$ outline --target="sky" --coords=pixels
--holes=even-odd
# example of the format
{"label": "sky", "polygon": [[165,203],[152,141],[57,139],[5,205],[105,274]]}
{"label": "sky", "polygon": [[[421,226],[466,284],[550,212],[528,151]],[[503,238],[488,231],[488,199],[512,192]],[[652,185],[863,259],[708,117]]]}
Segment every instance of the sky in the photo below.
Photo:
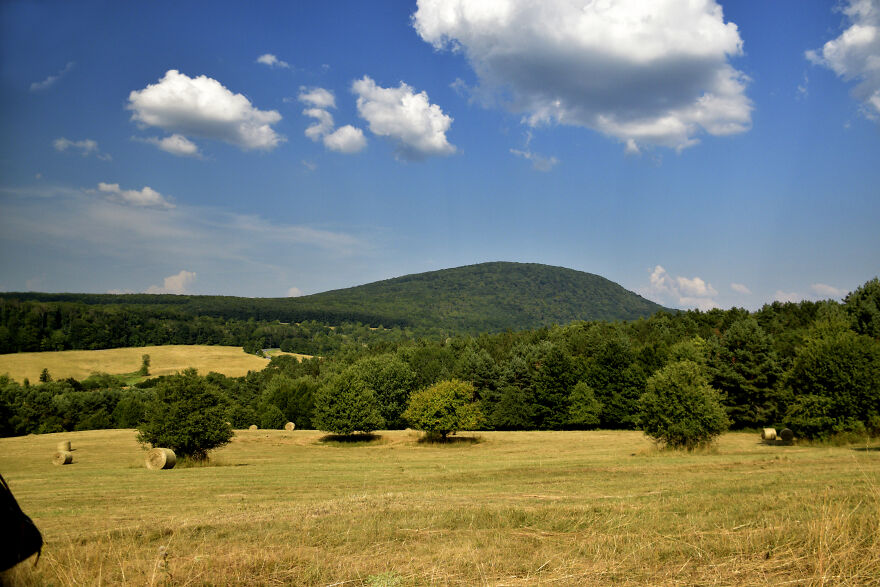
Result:
{"label": "sky", "polygon": [[757,307],[775,300],[839,299],[880,272],[880,0],[736,0],[426,0],[254,2],[85,1],[5,2],[0,12],[0,291],[189,293],[265,297],[306,295],[414,273],[491,261],[540,262],[595,273],[670,308]]}

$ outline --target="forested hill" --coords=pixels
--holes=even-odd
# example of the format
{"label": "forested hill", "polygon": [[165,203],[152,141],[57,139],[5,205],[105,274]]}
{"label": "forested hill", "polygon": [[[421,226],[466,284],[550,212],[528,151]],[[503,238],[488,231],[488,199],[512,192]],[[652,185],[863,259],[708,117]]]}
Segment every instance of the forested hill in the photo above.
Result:
{"label": "forested hill", "polygon": [[312,295],[296,300],[329,309],[343,310],[358,307],[373,314],[404,317],[413,326],[439,326],[457,332],[474,333],[526,329],[555,324],[566,324],[576,320],[631,320],[649,316],[664,308],[600,276],[565,268],[529,263],[491,262],[400,277],[359,286]]}
{"label": "forested hill", "polygon": [[314,321],[325,324],[360,323],[372,326],[405,327],[422,334],[470,334],[527,329],[582,320],[630,320],[648,316],[663,308],[598,275],[548,265],[504,262],[493,262],[404,276],[359,286],[295,298],[245,298],[226,296],[166,295],[144,294],[0,293],[0,301],[87,306],[98,312],[110,306],[159,319],[185,320],[189,317],[205,317],[243,321],[295,323]]}

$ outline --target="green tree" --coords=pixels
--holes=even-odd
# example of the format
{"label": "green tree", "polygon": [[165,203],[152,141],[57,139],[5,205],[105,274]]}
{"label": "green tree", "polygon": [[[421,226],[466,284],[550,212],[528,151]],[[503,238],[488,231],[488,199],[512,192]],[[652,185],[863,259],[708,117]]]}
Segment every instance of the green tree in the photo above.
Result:
{"label": "green tree", "polygon": [[154,397],[145,410],[145,421],[139,426],[138,442],[156,447],[171,448],[179,456],[201,460],[207,458],[208,451],[228,443],[233,433],[225,421],[225,411],[220,392],[217,388],[198,375],[195,369],[188,369],[183,372],[163,379],[155,386]]}
{"label": "green tree", "polygon": [[41,372],[39,377],[39,381],[42,383],[51,382],[52,378],[47,368],[43,368]]}
{"label": "green tree", "polygon": [[474,401],[475,387],[470,383],[454,380],[445,380],[413,393],[404,416],[415,429],[425,431],[429,437],[439,437],[444,439],[458,431],[477,429],[483,416]]}
{"label": "green tree", "polygon": [[314,401],[313,397],[319,386],[315,379],[307,376],[295,378],[295,379],[283,374],[278,374],[271,378],[261,394],[261,404],[270,404],[276,406],[280,411],[285,419],[283,424],[290,420],[300,429],[309,429],[312,424],[312,415],[314,407]]}
{"label": "green tree", "polygon": [[281,429],[288,420],[279,408],[273,404],[263,404],[258,412],[259,427],[263,429]]}
{"label": "green tree", "polygon": [[599,425],[602,406],[597,399],[594,391],[589,385],[584,382],[579,382],[572,388],[569,398],[568,424],[576,428],[593,428]]}
{"label": "green tree", "polygon": [[371,357],[359,360],[353,366],[357,376],[361,378],[367,387],[373,389],[376,395],[380,412],[388,429],[401,429],[406,426],[402,414],[406,407],[410,394],[414,390],[416,375],[407,363],[393,355],[384,355],[376,357]]}
{"label": "green tree", "polygon": [[727,429],[729,421],[720,403],[717,391],[711,388],[699,365],[690,361],[681,361],[669,364],[655,373],[647,380],[645,392],[639,402],[639,423],[644,433],[659,443],[677,449],[682,448],[690,450],[707,444]]}
{"label": "green tree", "polygon": [[142,354],[142,361],[141,366],[138,372],[139,375],[144,376],[150,376],[150,371],[151,359],[149,354]]}
{"label": "green tree", "polygon": [[315,406],[313,422],[319,429],[337,434],[348,435],[358,432],[368,433],[381,428],[385,425],[375,393],[359,376],[356,370],[349,368],[332,378],[318,389],[314,398]]}
{"label": "green tree", "polygon": [[845,301],[845,309],[855,322],[855,329],[858,333],[868,335],[876,340],[880,338],[880,279],[875,277],[846,296]]}

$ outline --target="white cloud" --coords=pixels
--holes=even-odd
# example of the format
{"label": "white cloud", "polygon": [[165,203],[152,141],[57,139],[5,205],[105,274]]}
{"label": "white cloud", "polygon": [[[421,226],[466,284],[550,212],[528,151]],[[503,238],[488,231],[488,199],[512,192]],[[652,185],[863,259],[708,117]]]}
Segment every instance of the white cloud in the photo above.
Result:
{"label": "white cloud", "polygon": [[94,153],[96,157],[102,160],[109,161],[113,159],[110,155],[99,151],[98,143],[91,139],[86,139],[79,141],[72,141],[63,137],[53,140],[53,147],[60,152],[64,152],[70,149],[78,151],[84,157]]}
{"label": "white cloud", "polygon": [[315,119],[316,122],[309,126],[305,131],[307,137],[316,142],[321,140],[327,149],[344,154],[352,154],[360,152],[365,148],[367,143],[362,130],[350,125],[346,125],[334,130],[334,123],[333,116],[327,109],[336,107],[334,94],[328,90],[319,87],[311,88],[301,87],[298,100],[312,107],[303,110],[304,115]]}
{"label": "white cloud", "polygon": [[183,294],[187,293],[189,287],[196,281],[197,273],[185,270],[181,270],[179,273],[164,278],[163,286],[152,285],[145,290],[145,293],[152,294]]}
{"label": "white cloud", "polygon": [[98,191],[102,193],[107,194],[110,199],[117,202],[139,207],[146,207],[170,209],[176,206],[170,202],[163,196],[148,186],[139,191],[135,190],[122,190],[118,184],[111,184],[100,182],[98,185]]}
{"label": "white cloud", "polygon": [[143,139],[135,139],[147,143],[155,145],[161,150],[177,156],[201,158],[201,154],[197,145],[182,135],[178,134],[174,134],[160,139],[157,137],[151,137]]}
{"label": "white cloud", "polygon": [[367,142],[361,129],[348,125],[346,125],[323,137],[323,142],[326,148],[330,150],[346,154],[353,154],[362,151],[366,146]]}
{"label": "white cloud", "polygon": [[315,119],[317,121],[305,129],[304,134],[313,141],[318,141],[332,131],[334,124],[333,116],[326,110],[319,108],[308,108],[303,111],[304,115]]}
{"label": "white cloud", "polygon": [[774,301],[778,301],[784,303],[789,302],[793,303],[797,303],[802,301],[807,298],[799,293],[795,292],[785,292],[781,290],[777,290],[774,294]]}
{"label": "white cloud", "polygon": [[127,289],[111,289],[106,291],[107,294],[120,295],[137,293],[133,290]]}
{"label": "white cloud", "polygon": [[745,94],[748,78],[729,64],[728,59],[742,54],[742,43],[736,24],[724,21],[722,9],[714,0],[604,0],[585,3],[581,0],[504,0],[476,2],[465,0],[420,0],[412,22],[420,37],[437,48],[463,52],[480,80],[479,95],[495,97],[533,126],[550,123],[587,127],[619,139],[631,153],[640,143],[681,149],[697,143],[699,134],[728,135],[750,129],[752,104]]}
{"label": "white cloud", "polygon": [[299,297],[304,295],[301,289],[297,287],[293,286],[295,287],[290,287],[287,292],[287,296],[290,297]]}
{"label": "white cloud", "polygon": [[175,134],[188,135],[224,141],[246,150],[253,149],[271,150],[286,139],[277,133],[271,126],[281,120],[281,115],[275,110],[265,111],[255,108],[244,95],[233,93],[217,81],[204,75],[192,78],[175,70],[169,70],[159,82],[130,93],[127,108],[133,112],[131,119],[144,126],[155,126]]}
{"label": "white cloud", "polygon": [[715,297],[719,294],[712,285],[699,277],[688,278],[679,276],[673,278],[662,266],[657,265],[652,272],[650,278],[650,286],[641,290],[644,295],[662,304],[672,304],[682,307],[696,308],[702,310],[707,310],[718,307]]}
{"label": "white cloud", "polygon": [[849,26],[843,33],[833,40],[826,42],[821,49],[806,51],[806,56],[811,62],[829,68],[846,81],[858,81],[852,94],[863,103],[864,111],[869,118],[880,119],[880,0],[850,0],[842,9]]}
{"label": "white cloud", "polygon": [[840,299],[846,295],[848,291],[834,287],[833,286],[821,283],[815,283],[810,286],[811,291],[824,298]]}
{"label": "white cloud", "polygon": [[262,55],[257,58],[256,62],[271,67],[290,68],[290,65],[286,61],[280,60],[275,55],[266,53]]}
{"label": "white cloud", "polygon": [[51,87],[60,79],[72,69],[75,63],[76,62],[68,62],[65,67],[60,70],[55,75],[51,75],[42,81],[38,82],[33,82],[30,86],[30,91],[35,92],[45,90]]}
{"label": "white cloud", "polygon": [[550,171],[554,166],[558,164],[558,160],[554,157],[545,157],[537,153],[527,150],[524,151],[511,148],[509,152],[517,156],[531,161],[534,169],[539,171],[546,172]]}
{"label": "white cloud", "polygon": [[396,88],[381,88],[368,75],[353,83],[352,89],[357,96],[357,107],[360,116],[368,122],[370,131],[377,135],[387,137],[395,142],[398,157],[411,160],[420,160],[433,155],[441,156],[450,155],[456,152],[456,148],[448,142],[445,134],[454,120],[443,112],[439,106],[430,103],[426,92],[416,93],[410,86],[403,82]]}
{"label": "white cloud", "polygon": [[301,160],[301,164],[309,171],[311,172],[316,170],[317,168],[317,164],[312,161],[306,160]]}
{"label": "white cloud", "polygon": [[327,109],[336,107],[334,94],[330,91],[326,89],[318,87],[308,88],[301,85],[298,100],[309,105],[316,108]]}
{"label": "white cloud", "polygon": [[746,285],[738,283],[731,283],[730,286],[732,290],[738,293],[746,295],[751,295],[752,293]]}

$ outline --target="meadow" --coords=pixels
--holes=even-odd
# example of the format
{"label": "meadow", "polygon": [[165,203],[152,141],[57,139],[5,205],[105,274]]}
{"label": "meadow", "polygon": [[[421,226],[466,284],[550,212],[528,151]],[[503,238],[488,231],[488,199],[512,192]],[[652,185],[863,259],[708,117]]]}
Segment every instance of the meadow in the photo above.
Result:
{"label": "meadow", "polygon": [[62,379],[70,377],[81,380],[96,372],[118,375],[136,373],[141,365],[142,355],[149,354],[151,359],[150,374],[155,376],[172,374],[194,366],[202,375],[213,371],[232,377],[244,376],[250,370],[262,370],[268,364],[268,360],[244,352],[241,347],[204,345],[163,345],[154,346],[81,351],[25,352],[0,355],[0,374],[7,374],[13,379],[20,382],[27,377],[33,384],[38,381],[42,369],[46,368],[54,379]]}
{"label": "meadow", "polygon": [[[22,506],[42,530],[47,545],[37,566],[25,562],[5,577],[9,583],[25,585],[386,585],[677,585],[729,584],[880,585],[880,449],[876,446],[766,446],[752,433],[728,433],[706,452],[660,452],[638,431],[485,432],[460,435],[455,443],[427,444],[413,431],[383,431],[370,443],[330,441],[317,431],[236,431],[233,443],[213,453],[210,465],[152,471],[144,469],[144,453],[131,430],[105,430],[0,438],[0,469]],[[52,455],[59,440],[70,440],[75,451],[72,465],[52,466]]]}

